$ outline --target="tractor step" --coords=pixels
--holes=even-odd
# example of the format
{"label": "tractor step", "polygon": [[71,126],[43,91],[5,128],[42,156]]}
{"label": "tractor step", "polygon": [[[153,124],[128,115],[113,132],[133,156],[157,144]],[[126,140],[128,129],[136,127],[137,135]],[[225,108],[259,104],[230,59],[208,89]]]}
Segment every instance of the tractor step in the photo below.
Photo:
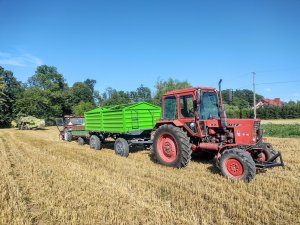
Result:
{"label": "tractor step", "polygon": [[[271,158],[267,161],[263,162],[256,162],[255,164],[257,168],[264,169],[276,167],[280,166],[284,167],[284,165],[281,153],[279,152],[276,154]],[[277,157],[278,158],[280,159],[280,162],[276,162]]]}

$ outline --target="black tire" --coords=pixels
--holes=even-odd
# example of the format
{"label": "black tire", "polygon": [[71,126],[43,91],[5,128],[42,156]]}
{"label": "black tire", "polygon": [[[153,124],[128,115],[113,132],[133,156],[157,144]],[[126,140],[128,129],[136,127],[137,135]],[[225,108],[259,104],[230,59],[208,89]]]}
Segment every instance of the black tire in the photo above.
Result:
{"label": "black tire", "polygon": [[123,157],[128,157],[129,153],[129,147],[128,143],[125,139],[121,138],[117,138],[114,144],[115,155],[116,154]]}
{"label": "black tire", "polygon": [[72,140],[72,136],[71,132],[67,131],[65,131],[64,136],[64,140],[70,142]]}
{"label": "black tire", "polygon": [[268,159],[272,157],[278,153],[272,146],[270,143],[264,143],[264,148],[267,153],[268,151],[269,158]]}
{"label": "black tire", "polygon": [[246,182],[250,182],[255,176],[256,174],[256,170],[255,163],[254,161],[249,153],[243,150],[235,148],[226,150],[221,154],[219,163],[219,167],[223,176],[235,180],[242,180]]}
{"label": "black tire", "polygon": [[91,149],[100,150],[102,148],[101,141],[99,137],[95,135],[92,135],[90,139],[90,147]]}
{"label": "black tire", "polygon": [[159,127],[155,132],[153,139],[153,145],[151,150],[151,154],[152,160],[166,166],[181,168],[187,166],[191,158],[191,154],[192,152],[191,147],[190,140],[186,133],[182,128],[176,127],[170,124],[166,124]]}
{"label": "black tire", "polygon": [[80,145],[84,145],[85,143],[85,142],[84,138],[80,137],[77,139],[77,143]]}
{"label": "black tire", "polygon": [[262,149],[260,154],[256,154],[254,157],[255,161],[267,161],[277,154],[278,152],[274,149],[270,143],[262,143],[261,145]]}

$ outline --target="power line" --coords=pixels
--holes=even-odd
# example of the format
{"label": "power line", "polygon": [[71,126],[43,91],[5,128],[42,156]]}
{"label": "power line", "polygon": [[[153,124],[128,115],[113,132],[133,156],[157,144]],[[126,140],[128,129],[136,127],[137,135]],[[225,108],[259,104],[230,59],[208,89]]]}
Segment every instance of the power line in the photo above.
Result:
{"label": "power line", "polygon": [[300,80],[296,80],[292,81],[283,81],[275,82],[261,83],[257,83],[256,85],[272,84],[278,84],[291,83],[295,83],[300,82]]}
{"label": "power line", "polygon": [[[284,81],[274,82],[260,83],[256,83],[256,85],[260,85],[273,84],[279,84],[294,83],[299,83],[300,81],[300,80],[295,80],[293,81]],[[249,85],[246,85],[235,89],[242,89],[248,87],[252,86],[250,85],[252,84],[247,84]]]}

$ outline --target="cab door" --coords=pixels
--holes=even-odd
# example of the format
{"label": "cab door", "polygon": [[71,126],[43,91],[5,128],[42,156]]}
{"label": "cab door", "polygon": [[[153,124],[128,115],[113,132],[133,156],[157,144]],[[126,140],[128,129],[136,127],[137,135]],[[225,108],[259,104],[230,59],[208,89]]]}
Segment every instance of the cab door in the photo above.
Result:
{"label": "cab door", "polygon": [[191,134],[197,135],[197,129],[195,121],[196,121],[195,117],[195,113],[194,104],[195,99],[194,95],[190,94],[183,94],[178,96],[178,106],[179,104],[178,111],[178,116],[180,121],[183,122],[190,131]]}

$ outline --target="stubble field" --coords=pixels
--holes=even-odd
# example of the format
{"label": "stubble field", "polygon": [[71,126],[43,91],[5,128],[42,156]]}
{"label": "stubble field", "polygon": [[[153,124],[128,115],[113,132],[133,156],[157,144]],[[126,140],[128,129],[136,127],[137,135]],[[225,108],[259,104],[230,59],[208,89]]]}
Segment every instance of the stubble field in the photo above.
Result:
{"label": "stubble field", "polygon": [[300,139],[284,138],[268,138],[274,147],[282,152],[286,168],[275,168],[263,173],[258,174],[251,183],[233,182],[222,177],[211,162],[194,160],[185,168],[180,170],[165,167],[155,164],[149,159],[148,151],[144,150],[131,153],[128,158],[117,157],[112,149],[104,149],[99,151],[91,150],[88,145],[80,146],[74,142],[69,143],[58,140],[58,131],[52,127],[46,130],[32,131],[21,131],[13,129],[0,129],[0,224],[300,224]]}

